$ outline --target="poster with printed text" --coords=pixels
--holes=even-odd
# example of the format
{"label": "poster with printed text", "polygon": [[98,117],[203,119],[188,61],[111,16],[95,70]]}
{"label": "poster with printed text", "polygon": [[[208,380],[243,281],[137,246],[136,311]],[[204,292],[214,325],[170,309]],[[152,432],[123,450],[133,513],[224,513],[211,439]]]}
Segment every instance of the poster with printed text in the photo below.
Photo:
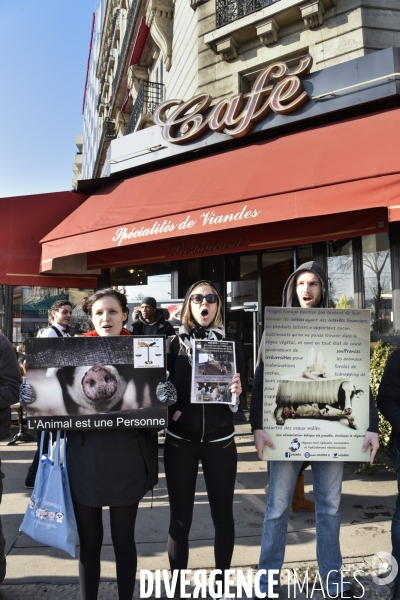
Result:
{"label": "poster with printed text", "polygon": [[369,454],[361,451],[366,431],[369,426],[369,363],[370,341],[370,311],[351,309],[324,309],[280,308],[266,307],[265,312],[264,397],[263,408],[263,425],[275,446],[275,451],[265,446],[264,455],[265,460],[324,461],[369,461]]}
{"label": "poster with printed text", "polygon": [[191,403],[213,403],[236,404],[236,393],[231,393],[230,389],[233,375],[236,373],[236,363],[234,342],[228,341],[199,340],[193,339],[192,344],[193,351],[192,386]]}
{"label": "poster with printed text", "polygon": [[98,429],[159,428],[167,426],[167,406],[157,398],[156,389],[159,382],[166,380],[166,369],[165,336],[116,336],[112,337],[88,337],[32,338],[26,340],[27,382],[33,386],[37,397],[34,403],[27,405],[27,430],[44,429],[74,429],[89,430]]}

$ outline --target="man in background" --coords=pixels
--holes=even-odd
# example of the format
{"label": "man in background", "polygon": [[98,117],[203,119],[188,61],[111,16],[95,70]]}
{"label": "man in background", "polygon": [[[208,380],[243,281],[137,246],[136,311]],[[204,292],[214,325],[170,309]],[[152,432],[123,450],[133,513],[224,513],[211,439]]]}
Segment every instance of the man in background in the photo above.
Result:
{"label": "man in background", "polygon": [[152,297],[147,297],[142,300],[140,309],[135,311],[133,317],[133,322],[131,331],[133,335],[161,335],[170,336],[175,335],[175,331],[171,323],[168,322],[169,316],[168,310],[161,308],[157,308],[156,300]]}
{"label": "man in background", "polygon": [[37,337],[45,338],[58,337],[70,337],[69,326],[72,314],[72,305],[69,301],[63,300],[57,300],[52,305],[50,309],[51,317],[51,325],[39,331]]}
{"label": "man in background", "polygon": [[[21,376],[15,350],[12,345],[4,335],[0,333],[0,440],[9,439],[11,431],[11,411],[10,406],[17,403],[19,399],[19,390],[21,382]],[[0,519],[0,584],[4,579],[6,572],[5,541],[2,529],[1,516]],[[0,461],[0,502],[1,502],[3,490],[3,481],[4,475],[1,470],[1,459]]]}
{"label": "man in background", "polygon": [[[72,337],[69,331],[69,325],[72,314],[72,305],[69,301],[63,300],[58,300],[54,302],[49,310],[51,317],[51,325],[40,330],[37,335],[38,338]],[[38,446],[32,462],[28,470],[25,480],[25,487],[33,490],[39,463],[39,454],[40,436],[39,434],[37,442]],[[45,431],[44,446],[48,442],[48,438],[49,432]]]}

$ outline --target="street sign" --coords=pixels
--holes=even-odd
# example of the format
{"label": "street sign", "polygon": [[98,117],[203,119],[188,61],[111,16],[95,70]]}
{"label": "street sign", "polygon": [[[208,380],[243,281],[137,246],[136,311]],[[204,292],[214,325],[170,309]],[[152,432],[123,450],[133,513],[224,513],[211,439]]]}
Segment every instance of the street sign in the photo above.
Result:
{"label": "street sign", "polygon": [[258,312],[258,302],[245,302],[243,303],[244,311],[247,312]]}

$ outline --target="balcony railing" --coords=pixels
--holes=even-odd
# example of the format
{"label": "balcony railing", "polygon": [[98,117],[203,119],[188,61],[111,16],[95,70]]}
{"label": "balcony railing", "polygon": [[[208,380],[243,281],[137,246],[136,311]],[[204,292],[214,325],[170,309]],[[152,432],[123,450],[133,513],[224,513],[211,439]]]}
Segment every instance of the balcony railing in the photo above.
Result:
{"label": "balcony railing", "polygon": [[124,135],[127,135],[133,133],[141,115],[152,115],[156,109],[164,100],[164,94],[165,86],[159,83],[155,83],[148,81],[143,81],[140,86],[139,91],[128,122]]}
{"label": "balcony railing", "polygon": [[216,24],[217,28],[221,27],[230,23],[247,15],[258,11],[270,5],[280,2],[280,0],[216,0]]}

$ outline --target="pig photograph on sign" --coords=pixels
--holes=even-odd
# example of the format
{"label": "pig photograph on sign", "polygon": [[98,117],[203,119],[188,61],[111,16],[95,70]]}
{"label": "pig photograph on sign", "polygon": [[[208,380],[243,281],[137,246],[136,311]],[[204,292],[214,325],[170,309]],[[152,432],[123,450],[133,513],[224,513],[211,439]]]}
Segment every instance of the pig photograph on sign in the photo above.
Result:
{"label": "pig photograph on sign", "polygon": [[33,386],[37,400],[27,406],[28,429],[46,428],[51,429],[92,429],[138,427],[164,427],[167,422],[167,407],[157,397],[156,390],[158,383],[166,380],[165,355],[165,338],[144,336],[108,337],[81,338],[34,338],[26,340],[27,374],[26,382]]}

